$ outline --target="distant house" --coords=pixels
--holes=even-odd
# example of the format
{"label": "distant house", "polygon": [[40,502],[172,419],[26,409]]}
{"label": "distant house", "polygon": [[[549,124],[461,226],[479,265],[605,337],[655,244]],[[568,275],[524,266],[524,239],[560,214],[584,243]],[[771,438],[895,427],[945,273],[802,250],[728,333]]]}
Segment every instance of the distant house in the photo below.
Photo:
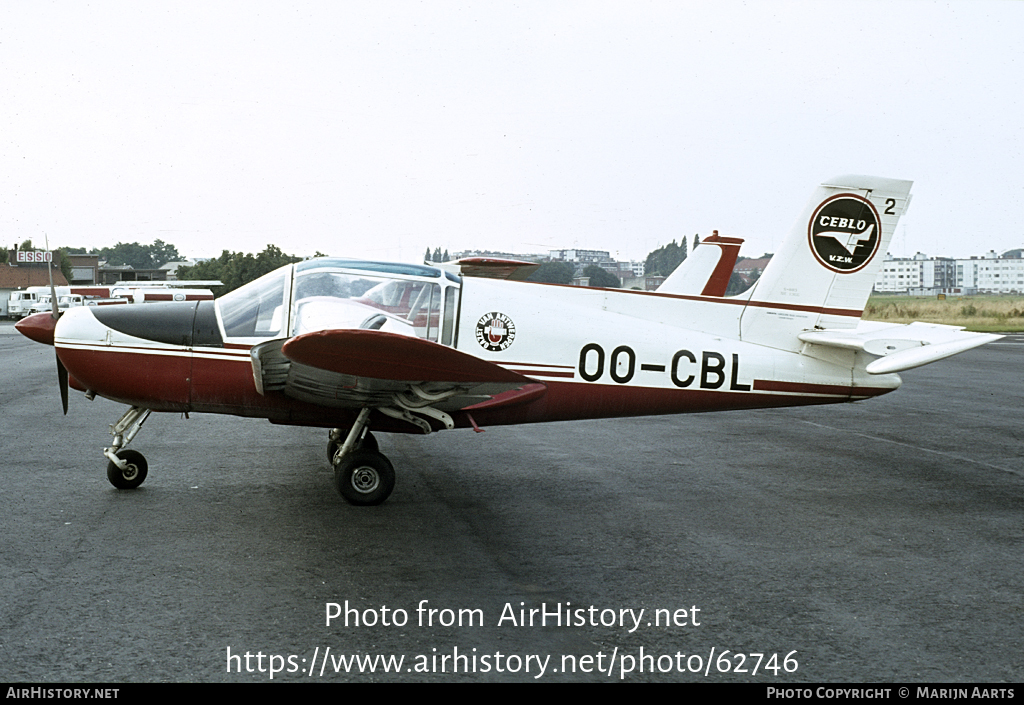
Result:
{"label": "distant house", "polygon": [[[31,286],[49,286],[50,278],[48,267],[46,263],[18,264],[13,264],[14,257],[12,252],[11,263],[0,266],[0,317],[6,317],[8,303],[11,292],[25,289]],[[53,271],[53,282],[55,286],[67,286],[68,282],[59,269],[54,266]]]}
{"label": "distant house", "polygon": [[72,271],[71,284],[82,285],[95,285],[99,278],[99,255],[93,254],[68,254],[67,257],[70,262]]}
{"label": "distant house", "polygon": [[650,275],[645,277],[645,282],[644,289],[647,291],[655,291],[665,281],[666,277],[659,275]]}
{"label": "distant house", "polygon": [[160,269],[166,271],[166,280],[171,281],[177,280],[177,272],[179,268],[184,266],[187,267],[194,266],[197,262],[197,260],[185,260],[181,261],[169,262],[161,266]]}
{"label": "distant house", "polygon": [[745,259],[737,262],[732,272],[744,280],[744,284],[748,286],[758,279],[771,259],[771,256],[754,259]]}
{"label": "distant house", "polygon": [[99,285],[110,285],[120,282],[147,281],[167,281],[167,271],[163,269],[135,269],[128,265],[111,266],[105,265],[99,268]]}

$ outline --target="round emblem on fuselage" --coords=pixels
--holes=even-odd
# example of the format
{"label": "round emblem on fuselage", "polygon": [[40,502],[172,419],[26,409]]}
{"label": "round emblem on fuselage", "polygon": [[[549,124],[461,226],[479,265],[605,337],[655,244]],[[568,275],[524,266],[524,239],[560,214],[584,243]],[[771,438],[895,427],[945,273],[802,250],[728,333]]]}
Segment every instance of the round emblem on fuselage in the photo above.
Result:
{"label": "round emblem on fuselage", "polygon": [[851,194],[843,194],[827,199],[815,211],[810,221],[808,231],[809,245],[817,260],[828,269],[840,273],[851,273],[859,271],[871,261],[878,249],[880,241],[880,219],[873,205],[867,199]]}
{"label": "round emblem on fuselage", "polygon": [[515,326],[512,321],[507,315],[497,312],[491,312],[480,318],[477,324],[475,333],[478,343],[488,351],[496,352],[506,350],[512,343],[515,336]]}

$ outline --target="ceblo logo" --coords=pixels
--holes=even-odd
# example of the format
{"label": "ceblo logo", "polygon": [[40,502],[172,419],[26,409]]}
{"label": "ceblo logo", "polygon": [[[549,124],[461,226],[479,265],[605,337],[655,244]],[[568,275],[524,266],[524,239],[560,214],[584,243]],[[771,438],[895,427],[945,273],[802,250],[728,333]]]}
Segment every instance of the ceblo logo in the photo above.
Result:
{"label": "ceblo logo", "polygon": [[15,261],[18,263],[35,263],[52,262],[52,253],[48,251],[35,251],[17,250]]}
{"label": "ceblo logo", "polygon": [[877,251],[880,241],[879,227],[880,221],[877,211],[867,199],[851,194],[846,194],[833,197],[823,202],[816,210],[809,223],[809,245],[816,258],[823,266],[837,273],[850,273],[857,272],[869,263]]}

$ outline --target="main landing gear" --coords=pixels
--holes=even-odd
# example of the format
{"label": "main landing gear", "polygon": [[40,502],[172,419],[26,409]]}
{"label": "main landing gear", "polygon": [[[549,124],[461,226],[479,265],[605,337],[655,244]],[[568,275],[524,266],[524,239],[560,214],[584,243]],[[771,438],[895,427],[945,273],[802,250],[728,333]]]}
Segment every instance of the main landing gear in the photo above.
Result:
{"label": "main landing gear", "polygon": [[135,489],[143,483],[148,474],[148,463],[141,453],[123,448],[135,437],[152,411],[138,407],[132,407],[109,429],[113,439],[112,446],[104,449],[104,454],[108,459],[107,476],[112,485],[119,489]]}
{"label": "main landing gear", "polygon": [[[389,497],[395,487],[395,471],[390,461],[379,451],[377,441],[367,428],[371,409],[363,408],[343,441],[341,429],[333,429],[329,434],[328,456],[335,471],[335,485],[340,494],[350,503],[356,505],[379,505]],[[118,489],[136,489],[146,480],[149,464],[140,452],[124,448],[133,440],[151,413],[150,409],[134,406],[127,410],[116,423],[109,427],[114,442],[103,451],[108,460],[107,475],[111,484]]]}
{"label": "main landing gear", "polygon": [[335,485],[340,494],[352,505],[380,505],[391,495],[395,484],[395,472],[391,463],[378,449],[376,440],[367,429],[370,408],[363,408],[342,443],[340,429],[332,429],[329,437],[328,454],[335,471]]}

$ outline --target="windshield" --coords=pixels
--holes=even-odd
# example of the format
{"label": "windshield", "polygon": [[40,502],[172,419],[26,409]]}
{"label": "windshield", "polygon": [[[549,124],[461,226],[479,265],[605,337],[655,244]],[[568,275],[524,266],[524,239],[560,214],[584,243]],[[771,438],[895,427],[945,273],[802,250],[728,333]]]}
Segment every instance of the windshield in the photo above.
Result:
{"label": "windshield", "polygon": [[225,337],[246,337],[273,338],[282,332],[283,312],[287,303],[286,286],[290,279],[291,266],[274,271],[218,299],[218,304]]}

